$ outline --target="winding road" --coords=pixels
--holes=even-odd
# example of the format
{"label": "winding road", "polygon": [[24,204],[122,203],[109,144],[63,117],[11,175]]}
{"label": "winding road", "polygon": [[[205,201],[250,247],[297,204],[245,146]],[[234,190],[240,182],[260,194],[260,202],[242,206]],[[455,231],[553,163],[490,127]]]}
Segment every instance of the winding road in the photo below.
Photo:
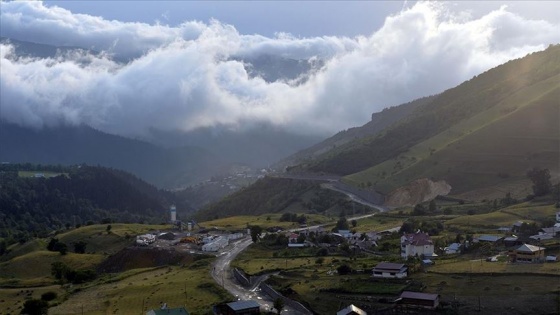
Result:
{"label": "winding road", "polygon": [[[218,254],[217,258],[213,264],[213,268],[211,274],[214,280],[225,289],[240,300],[252,300],[256,301],[260,304],[262,309],[268,310],[272,310],[273,306],[273,300],[267,295],[260,291],[259,286],[260,282],[265,280],[266,276],[255,283],[252,289],[245,288],[238,284],[230,269],[230,263],[234,260],[236,256],[248,247],[252,242],[252,238],[245,238],[232,243],[224,251]],[[348,191],[341,189],[330,183],[325,183],[323,187],[341,192],[347,195],[353,201],[376,209],[382,212],[387,211],[386,208],[372,203],[357,196]],[[287,306],[285,306],[281,313],[290,315],[301,314],[301,313]],[[293,232],[308,229],[316,228],[323,225],[318,225],[288,230]],[[350,217],[348,220],[357,220],[373,216],[373,214]],[[333,179],[331,182],[337,180]]]}

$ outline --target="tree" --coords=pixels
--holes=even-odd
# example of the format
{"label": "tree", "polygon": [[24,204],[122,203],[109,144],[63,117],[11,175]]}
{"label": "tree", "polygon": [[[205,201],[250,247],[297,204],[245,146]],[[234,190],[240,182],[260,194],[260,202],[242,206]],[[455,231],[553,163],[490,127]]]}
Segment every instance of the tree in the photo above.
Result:
{"label": "tree", "polygon": [[535,167],[531,170],[527,172],[527,176],[533,183],[532,188],[535,196],[542,196],[547,194],[552,191],[552,185],[550,179],[550,171],[547,169],[539,169]]}
{"label": "tree", "polygon": [[429,212],[433,213],[434,212],[437,210],[437,207],[435,199],[432,199],[429,204],[429,209],[428,207]]}
{"label": "tree", "polygon": [[252,241],[256,243],[260,238],[261,233],[262,235],[262,227],[261,227],[257,225],[252,225],[254,226],[250,226],[250,232],[252,240]]}
{"label": "tree", "polygon": [[58,242],[59,242],[57,238],[52,238],[49,242],[47,246],[47,250],[52,251],[56,251],[55,247]]}
{"label": "tree", "polygon": [[74,252],[79,254],[83,254],[87,251],[86,250],[87,243],[83,241],[78,241],[80,242],[76,242],[72,245],[74,245]]}
{"label": "tree", "polygon": [[337,271],[339,275],[345,275],[351,273],[352,269],[348,265],[344,264],[337,268]]}
{"label": "tree", "polygon": [[354,226],[354,229],[357,225],[357,220],[353,219],[352,221],[351,219],[351,224],[353,228]]}
{"label": "tree", "polygon": [[417,204],[414,208],[411,214],[414,215],[419,216],[424,215],[426,214],[426,210],[424,206],[421,204]]}
{"label": "tree", "polygon": [[108,234],[109,234],[112,228],[112,227],[109,223],[109,226],[108,224],[106,230]]}
{"label": "tree", "polygon": [[345,217],[341,217],[337,222],[336,227],[335,227],[337,231],[344,230],[348,230],[349,228],[348,222],[347,221]]}
{"label": "tree", "polygon": [[53,262],[51,265],[51,273],[55,278],[59,280],[63,280],[70,269],[67,265],[61,262]]}
{"label": "tree", "polygon": [[281,298],[276,298],[273,303],[273,306],[276,310],[278,315],[279,314],[280,314],[285,305],[284,300]]}
{"label": "tree", "polygon": [[48,302],[43,300],[33,299],[29,300],[27,300],[24,304],[22,309],[21,314],[34,315],[41,315],[48,314]]}
{"label": "tree", "polygon": [[61,255],[66,255],[68,251],[68,247],[65,243],[59,242],[58,241],[54,247],[54,251],[58,251]]}

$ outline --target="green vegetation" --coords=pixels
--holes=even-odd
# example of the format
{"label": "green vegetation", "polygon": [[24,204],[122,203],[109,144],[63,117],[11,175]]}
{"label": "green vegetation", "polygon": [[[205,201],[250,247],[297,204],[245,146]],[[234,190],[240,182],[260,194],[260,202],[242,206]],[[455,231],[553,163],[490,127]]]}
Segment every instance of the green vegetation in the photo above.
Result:
{"label": "green vegetation", "polygon": [[[0,219],[0,237],[8,246],[17,242],[23,243],[34,237],[45,237],[52,231],[61,231],[98,222],[108,223],[113,222],[148,222],[157,223],[166,221],[167,215],[166,210],[169,204],[176,201],[172,193],[160,191],[125,172],[105,168],[84,166],[76,167],[46,166],[25,164],[2,164],[0,168],[0,206],[4,214]],[[64,173],[65,175],[35,178],[18,176],[19,169],[25,169],[27,173],[59,174]],[[189,208],[181,203],[176,203],[178,207]],[[70,250],[73,243],[65,243]]]}

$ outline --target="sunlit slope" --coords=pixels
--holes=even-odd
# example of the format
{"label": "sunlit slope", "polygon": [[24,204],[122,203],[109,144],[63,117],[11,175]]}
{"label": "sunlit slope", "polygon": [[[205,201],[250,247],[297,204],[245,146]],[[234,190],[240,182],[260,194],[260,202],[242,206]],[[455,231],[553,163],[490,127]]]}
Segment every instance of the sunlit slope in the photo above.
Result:
{"label": "sunlit slope", "polygon": [[[551,94],[560,73],[560,45],[550,47],[544,51],[532,54],[520,59],[510,61],[442,93],[432,101],[417,108],[413,114],[389,127],[376,136],[357,140],[320,157],[317,161],[306,167],[307,170],[345,175],[355,174],[395,159],[402,159],[396,168],[383,166],[379,175],[357,176],[349,177],[355,182],[360,183],[377,182],[384,191],[391,186],[388,179],[412,164],[416,164],[435,154],[448,144],[464,137],[470,133],[474,133],[520,110],[541,98],[546,98],[555,105],[559,101]],[[426,147],[415,147],[420,144],[440,136]],[[529,124],[521,120],[521,127]],[[429,173],[428,177],[436,176]]]}
{"label": "sunlit slope", "polygon": [[395,157],[366,170],[346,177],[353,183],[373,183],[375,188],[384,192],[388,192],[417,178],[426,178],[445,179],[452,187],[452,194],[456,194],[524,178],[527,170],[534,167],[548,168],[554,173],[558,172],[560,157],[559,151],[560,143],[560,75],[556,75],[533,85],[522,87],[493,107],[459,123],[433,137],[419,143]]}

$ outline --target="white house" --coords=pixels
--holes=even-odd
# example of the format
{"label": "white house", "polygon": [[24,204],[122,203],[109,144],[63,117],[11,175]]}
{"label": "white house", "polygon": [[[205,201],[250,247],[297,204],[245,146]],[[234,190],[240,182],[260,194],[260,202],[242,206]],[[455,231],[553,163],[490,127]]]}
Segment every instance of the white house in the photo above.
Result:
{"label": "white house", "polygon": [[406,258],[411,256],[422,255],[429,257],[434,256],[434,245],[429,235],[425,233],[419,231],[419,232],[408,234],[404,234],[401,238],[401,256],[406,259]]}
{"label": "white house", "polygon": [[376,265],[373,269],[373,278],[403,278],[407,277],[408,269],[406,265],[402,264],[391,263],[385,262],[381,262]]}
{"label": "white house", "polygon": [[366,314],[368,313],[363,310],[352,304],[345,308],[337,312],[336,315],[368,315]]}
{"label": "white house", "polygon": [[221,237],[217,237],[210,242],[202,246],[202,251],[211,252],[219,251],[218,250],[227,246],[229,242],[227,238],[225,237],[219,236]]}

